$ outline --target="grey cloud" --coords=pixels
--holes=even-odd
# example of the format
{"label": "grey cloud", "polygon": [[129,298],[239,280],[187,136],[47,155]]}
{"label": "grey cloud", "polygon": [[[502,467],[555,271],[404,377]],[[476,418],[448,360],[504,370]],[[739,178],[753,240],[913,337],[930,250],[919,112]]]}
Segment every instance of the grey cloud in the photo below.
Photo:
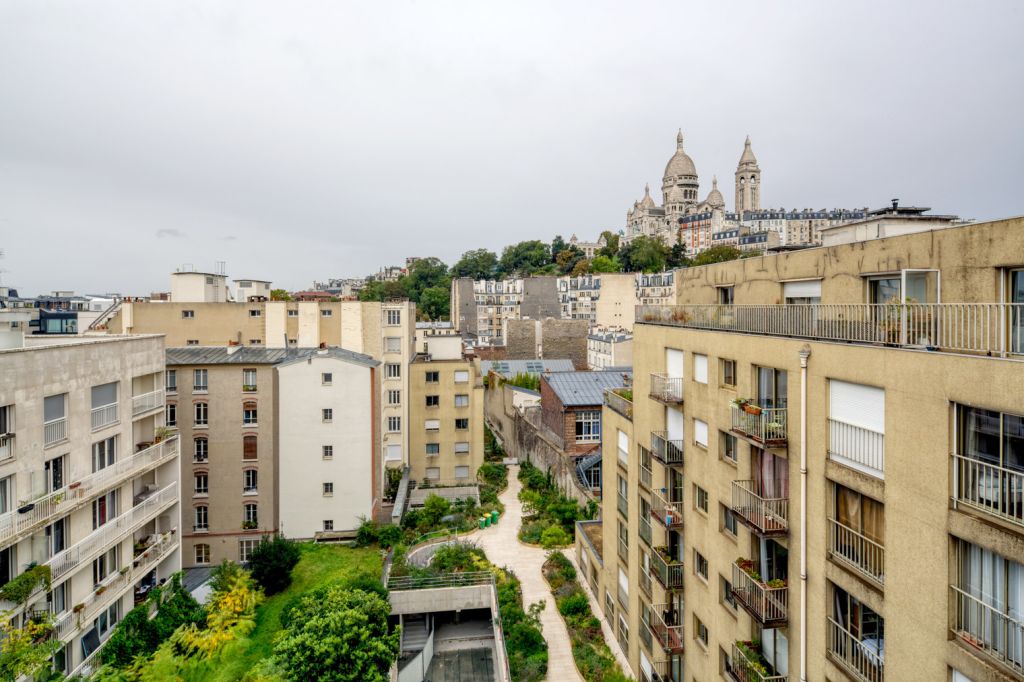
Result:
{"label": "grey cloud", "polygon": [[155,234],[157,238],[181,238],[187,236],[181,230],[174,228],[165,228],[157,230]]}

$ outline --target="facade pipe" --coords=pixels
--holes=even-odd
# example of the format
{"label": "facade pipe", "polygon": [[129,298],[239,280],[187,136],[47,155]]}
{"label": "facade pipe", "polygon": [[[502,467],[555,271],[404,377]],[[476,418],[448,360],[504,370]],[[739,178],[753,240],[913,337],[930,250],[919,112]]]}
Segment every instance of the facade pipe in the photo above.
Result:
{"label": "facade pipe", "polygon": [[800,625],[800,681],[806,682],[807,678],[807,531],[807,473],[807,381],[808,361],[811,354],[810,346],[805,344],[799,352],[801,377],[800,384],[800,606],[801,610]]}

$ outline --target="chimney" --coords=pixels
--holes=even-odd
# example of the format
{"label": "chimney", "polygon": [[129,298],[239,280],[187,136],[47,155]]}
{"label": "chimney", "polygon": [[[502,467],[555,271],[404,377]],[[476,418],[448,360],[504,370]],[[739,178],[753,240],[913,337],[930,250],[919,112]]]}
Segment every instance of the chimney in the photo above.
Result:
{"label": "chimney", "polygon": [[893,198],[891,201],[892,206],[892,210],[894,213],[897,212],[898,208],[898,198]]}

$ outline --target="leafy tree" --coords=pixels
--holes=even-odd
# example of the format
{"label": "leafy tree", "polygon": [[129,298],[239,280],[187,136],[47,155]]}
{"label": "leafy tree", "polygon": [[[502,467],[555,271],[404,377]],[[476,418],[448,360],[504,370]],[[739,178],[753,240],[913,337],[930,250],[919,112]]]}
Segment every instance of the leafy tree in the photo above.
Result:
{"label": "leafy tree", "polygon": [[615,257],[611,257],[604,255],[599,255],[590,261],[588,270],[592,273],[612,273],[619,272],[621,269],[619,262]]}
{"label": "leafy tree", "polygon": [[605,246],[599,249],[596,255],[605,257],[610,259],[615,257],[615,255],[620,251],[620,238],[618,234],[610,230],[606,230],[601,233],[600,237],[604,238],[606,243]]}
{"label": "leafy tree", "polygon": [[450,279],[446,264],[436,257],[429,257],[416,260],[410,267],[407,275],[402,278],[403,283],[409,299],[418,304],[424,291],[434,287],[439,287],[447,291]]}
{"label": "leafy tree", "polygon": [[[132,609],[117,626],[101,653],[102,661],[117,667],[128,667],[139,654],[147,657],[154,653],[161,643],[172,635],[177,628],[183,625],[200,624],[205,620],[205,613],[202,607],[182,585],[180,573],[173,575],[170,584],[151,590],[147,602]],[[156,616],[151,619],[148,614],[155,604],[158,609]]]}
{"label": "leafy tree", "polygon": [[688,258],[686,246],[683,242],[677,241],[672,247],[667,261],[667,265],[670,269],[686,267],[690,265],[690,259]]}
{"label": "leafy tree", "polygon": [[740,258],[742,254],[738,249],[732,246],[722,245],[710,247],[703,251],[693,259],[692,265],[697,266],[734,260]]}
{"label": "leafy tree", "polygon": [[250,553],[248,563],[253,578],[263,589],[267,595],[272,595],[282,591],[291,583],[291,571],[300,559],[300,551],[296,543],[281,536],[276,535],[269,539],[264,537],[257,546]]}
{"label": "leafy tree", "polygon": [[572,245],[561,250],[555,260],[558,266],[560,274],[569,274],[575,267],[577,263],[585,260],[585,254],[579,247]]}
{"label": "leafy tree", "polygon": [[590,261],[585,259],[578,261],[569,274],[574,277],[578,277],[587,274],[590,270]]}
{"label": "leafy tree", "polygon": [[270,296],[271,301],[289,301],[293,300],[291,294],[284,289],[271,289]]}
{"label": "leafy tree", "polygon": [[465,252],[459,261],[452,266],[450,273],[452,277],[469,277],[475,279],[489,279],[494,277],[498,266],[498,259],[496,253],[482,248]]}
{"label": "leafy tree", "polygon": [[660,239],[644,235],[637,237],[621,249],[618,255],[618,259],[622,265],[624,271],[635,272],[659,272],[664,270],[669,256],[670,250]]}
{"label": "leafy tree", "polygon": [[503,276],[535,274],[547,265],[550,265],[550,250],[547,244],[538,240],[530,240],[507,246],[503,250],[499,263],[499,274]]}
{"label": "leafy tree", "polygon": [[438,524],[442,518],[451,512],[451,506],[449,500],[437,495],[431,494],[425,499],[422,514],[427,521],[428,525],[433,526]]}
{"label": "leafy tree", "polygon": [[564,239],[560,235],[556,235],[552,241],[551,246],[551,262],[556,263],[558,262],[558,257],[561,252],[568,248],[568,246]]}
{"label": "leafy tree", "polygon": [[24,677],[34,677],[46,667],[50,658],[61,646],[60,640],[50,638],[53,631],[52,615],[45,613],[31,619],[21,628],[14,628],[10,614],[4,614],[0,622],[0,680],[15,680]]}
{"label": "leafy tree", "polygon": [[410,298],[406,289],[405,278],[401,278],[396,281],[381,282],[376,280],[368,279],[366,285],[359,293],[359,301],[382,301],[390,299],[397,299]]}
{"label": "leafy tree", "polygon": [[437,320],[449,318],[450,312],[450,294],[448,289],[435,286],[425,289],[421,294],[417,303],[417,310],[430,320]]}
{"label": "leafy tree", "polygon": [[348,590],[338,584],[300,601],[291,614],[289,627],[274,647],[274,660],[288,680],[319,680],[323,682],[385,682],[390,679],[389,670],[399,655],[399,631],[390,629],[388,623],[390,608],[388,602],[377,594],[358,590]]}

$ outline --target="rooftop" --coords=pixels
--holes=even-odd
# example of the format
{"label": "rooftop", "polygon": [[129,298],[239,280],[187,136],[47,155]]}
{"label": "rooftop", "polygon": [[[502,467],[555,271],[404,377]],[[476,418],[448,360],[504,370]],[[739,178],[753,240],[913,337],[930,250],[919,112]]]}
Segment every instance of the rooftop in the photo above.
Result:
{"label": "rooftop", "polygon": [[604,389],[625,387],[632,378],[632,370],[627,371],[577,371],[546,374],[543,376],[564,406],[580,406],[601,405],[603,401]]}
{"label": "rooftop", "polygon": [[482,360],[480,364],[481,368],[481,373],[485,375],[492,371],[505,376],[513,376],[517,374],[541,374],[547,372],[570,372],[575,369],[570,359],[530,359],[528,360]]}
{"label": "rooftop", "polygon": [[188,346],[167,348],[166,353],[166,362],[167,366],[182,365],[255,364],[285,364],[306,359],[310,357],[328,357],[373,367],[381,364],[369,356],[344,349],[335,347],[324,349],[309,348],[305,349],[277,348],[269,348],[250,346]]}

